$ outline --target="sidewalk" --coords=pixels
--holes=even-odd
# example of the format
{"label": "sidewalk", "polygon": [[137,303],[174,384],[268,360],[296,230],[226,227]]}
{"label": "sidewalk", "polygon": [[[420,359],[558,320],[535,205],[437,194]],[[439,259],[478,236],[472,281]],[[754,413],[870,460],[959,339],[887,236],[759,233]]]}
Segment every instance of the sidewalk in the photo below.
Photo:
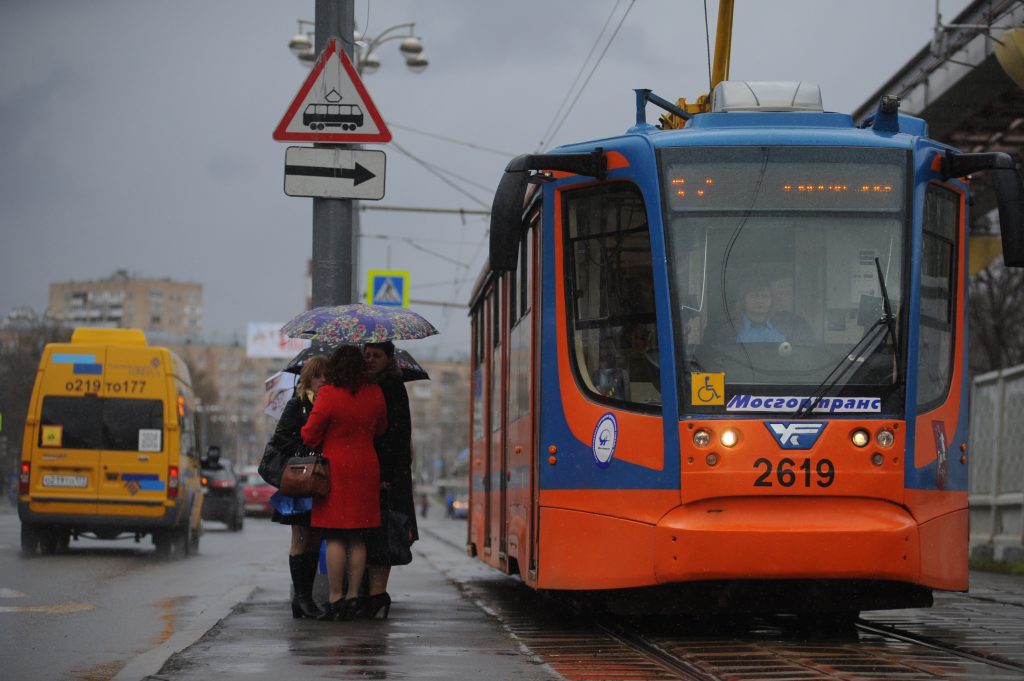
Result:
{"label": "sidewalk", "polygon": [[525,652],[497,620],[463,596],[452,580],[508,579],[468,558],[451,544],[464,544],[465,521],[444,519],[443,510],[434,505],[431,517],[419,519],[421,539],[414,546],[413,564],[393,569],[389,592],[394,600],[389,620],[334,622],[292,619],[285,580],[280,590],[261,590],[241,604],[193,645],[172,656],[157,674],[145,678],[151,681],[181,681],[242,676],[298,681],[327,678],[450,679],[456,680],[485,678],[524,681],[558,677],[551,669]]}

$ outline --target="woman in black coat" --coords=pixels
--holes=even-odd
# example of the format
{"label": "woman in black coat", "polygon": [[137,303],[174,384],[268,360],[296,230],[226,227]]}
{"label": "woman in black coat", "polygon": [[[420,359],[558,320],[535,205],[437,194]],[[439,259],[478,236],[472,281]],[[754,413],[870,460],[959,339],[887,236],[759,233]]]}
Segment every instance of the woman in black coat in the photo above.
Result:
{"label": "woman in black coat", "polygon": [[[390,342],[366,344],[364,354],[370,374],[383,391],[387,409],[387,431],[374,442],[380,464],[382,513],[389,507],[406,515],[409,520],[409,544],[418,539],[412,477],[411,421],[408,396],[395,357],[395,345]],[[381,528],[373,533],[368,545],[369,597],[356,615],[372,619],[382,608],[386,619],[392,601],[386,590],[392,565],[386,554],[387,541]]]}
{"label": "woman in black coat", "polygon": [[[291,545],[289,553],[289,564],[293,587],[292,609],[293,617],[315,618],[323,614],[313,600],[312,593],[319,555],[320,534],[311,528],[311,511],[295,515],[283,515],[275,510],[272,521],[291,526]],[[315,356],[308,359],[302,367],[295,394],[286,405],[270,441],[271,446],[290,456],[300,455],[305,452],[300,433],[310,414],[316,393],[325,382],[326,358],[322,356]]]}

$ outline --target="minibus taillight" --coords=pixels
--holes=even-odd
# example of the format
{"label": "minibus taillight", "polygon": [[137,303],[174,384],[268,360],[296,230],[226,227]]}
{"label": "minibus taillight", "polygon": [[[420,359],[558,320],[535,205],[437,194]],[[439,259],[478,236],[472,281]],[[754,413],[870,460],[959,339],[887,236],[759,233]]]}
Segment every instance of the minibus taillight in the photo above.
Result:
{"label": "minibus taillight", "polygon": [[21,464],[19,478],[19,495],[29,494],[30,484],[30,462],[22,462]]}
{"label": "minibus taillight", "polygon": [[179,470],[178,466],[169,466],[168,473],[168,481],[167,494],[168,498],[177,498],[179,489]]}

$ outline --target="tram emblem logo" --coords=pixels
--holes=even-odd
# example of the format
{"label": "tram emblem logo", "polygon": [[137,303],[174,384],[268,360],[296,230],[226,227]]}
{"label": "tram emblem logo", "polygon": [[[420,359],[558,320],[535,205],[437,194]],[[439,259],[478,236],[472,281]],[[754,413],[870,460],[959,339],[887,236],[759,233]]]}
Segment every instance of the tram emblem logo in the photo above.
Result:
{"label": "tram emblem logo", "polygon": [[790,421],[781,421],[777,422],[764,422],[782,449],[792,450],[794,449],[805,450],[813,447],[826,426],[826,422]]}
{"label": "tram emblem logo", "polygon": [[614,414],[609,412],[603,415],[596,425],[593,435],[592,444],[592,450],[596,464],[600,468],[607,468],[610,464],[615,452],[618,435],[618,425]]}

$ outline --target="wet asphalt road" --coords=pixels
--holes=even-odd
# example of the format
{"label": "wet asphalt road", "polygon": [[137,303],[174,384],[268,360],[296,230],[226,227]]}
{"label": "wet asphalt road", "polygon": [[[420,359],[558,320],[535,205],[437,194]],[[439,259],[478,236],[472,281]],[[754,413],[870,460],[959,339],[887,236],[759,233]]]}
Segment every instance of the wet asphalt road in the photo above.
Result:
{"label": "wet asphalt road", "polygon": [[172,561],[158,559],[148,538],[137,544],[130,540],[103,541],[83,539],[72,543],[68,554],[25,556],[20,553],[20,524],[15,510],[6,505],[0,511],[0,656],[3,678],[45,681],[111,679],[131,664],[162,662],[174,649],[192,643],[255,589],[286,580],[287,530],[266,520],[248,519],[242,533],[228,532],[222,523],[206,523],[198,556]]}

